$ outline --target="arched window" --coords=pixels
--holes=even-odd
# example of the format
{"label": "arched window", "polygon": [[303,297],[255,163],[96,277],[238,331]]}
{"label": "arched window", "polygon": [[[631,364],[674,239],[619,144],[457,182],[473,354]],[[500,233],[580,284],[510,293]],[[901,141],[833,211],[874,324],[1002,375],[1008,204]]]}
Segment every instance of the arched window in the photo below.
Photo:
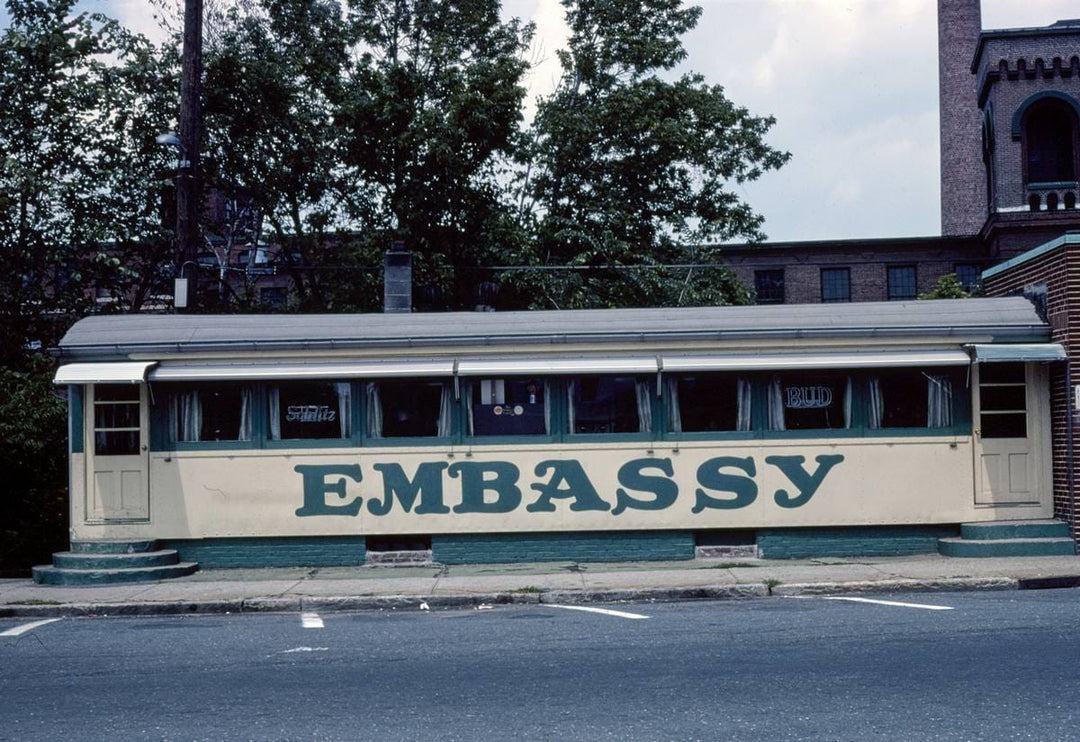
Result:
{"label": "arched window", "polygon": [[1038,183],[1072,181],[1076,180],[1075,161],[1075,115],[1069,106],[1059,99],[1047,98],[1033,103],[1024,115],[1023,127],[1026,179],[1027,183]]}

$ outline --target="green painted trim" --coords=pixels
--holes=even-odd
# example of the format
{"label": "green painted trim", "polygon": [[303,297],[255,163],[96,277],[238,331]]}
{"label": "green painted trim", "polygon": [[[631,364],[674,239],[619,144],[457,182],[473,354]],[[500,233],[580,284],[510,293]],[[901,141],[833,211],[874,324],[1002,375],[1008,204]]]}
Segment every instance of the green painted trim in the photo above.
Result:
{"label": "green painted trim", "polygon": [[692,560],[695,554],[695,544],[693,531],[612,531],[608,532],[576,532],[432,535],[432,560],[445,564],[483,564],[568,561],[572,562],[667,561]]}
{"label": "green painted trim", "polygon": [[71,453],[85,453],[85,387],[78,385],[69,385],[68,390],[69,436],[69,449]]}
{"label": "green painted trim", "polygon": [[757,533],[757,547],[762,558],[776,559],[872,556],[889,556],[937,553],[939,539],[956,536],[959,532],[958,526],[950,525],[935,526],[891,526],[824,528],[761,529]]}
{"label": "green painted trim", "polygon": [[1060,247],[1064,246],[1080,244],[1080,232],[1071,231],[1042,245],[1036,247],[1011,259],[983,271],[981,275],[982,280],[992,277],[1010,269],[1042,256]]}
{"label": "green painted trim", "polygon": [[303,439],[283,439],[279,440],[266,438],[262,447],[267,450],[290,449],[342,448],[354,448],[358,446],[351,436],[347,438]]}
{"label": "green painted trim", "polygon": [[363,566],[366,556],[366,541],[364,536],[347,536],[343,537],[240,537],[182,540],[160,540],[160,548],[177,550],[182,561],[199,563],[201,567],[212,568],[312,567]]}

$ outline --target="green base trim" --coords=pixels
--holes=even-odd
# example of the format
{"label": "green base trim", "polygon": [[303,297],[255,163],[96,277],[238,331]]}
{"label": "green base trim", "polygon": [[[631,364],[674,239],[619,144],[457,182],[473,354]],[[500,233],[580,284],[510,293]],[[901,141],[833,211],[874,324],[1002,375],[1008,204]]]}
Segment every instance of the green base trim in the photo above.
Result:
{"label": "green base trim", "polygon": [[178,550],[182,561],[198,562],[201,568],[322,567],[361,566],[365,563],[366,551],[365,538],[361,536],[342,537],[276,537],[222,538],[191,540],[160,540],[159,547]]}
{"label": "green base trim", "polygon": [[775,559],[872,556],[895,556],[938,552],[938,539],[959,535],[959,529],[955,526],[911,526],[905,527],[883,526],[878,527],[822,528],[764,529],[757,532],[758,551],[762,558]]}
{"label": "green base trim", "polygon": [[695,548],[693,533],[685,531],[584,532],[432,535],[432,557],[435,562],[446,564],[484,564],[563,561],[580,562],[661,561],[690,560],[694,558]]}

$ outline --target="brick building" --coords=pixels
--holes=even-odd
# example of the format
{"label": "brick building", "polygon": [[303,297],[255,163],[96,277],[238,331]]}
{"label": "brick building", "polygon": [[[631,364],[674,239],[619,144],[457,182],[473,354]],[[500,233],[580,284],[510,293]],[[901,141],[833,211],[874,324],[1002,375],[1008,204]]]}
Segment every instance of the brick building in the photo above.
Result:
{"label": "brick building", "polygon": [[938,0],[942,236],[902,239],[865,239],[721,246],[721,255],[746,285],[756,289],[759,303],[797,303],[902,300],[929,290],[943,274],[954,273],[968,288],[976,285],[978,272],[1080,228],[1080,176],[1080,20],[1064,20],[1047,27],[982,31],[980,0]]}

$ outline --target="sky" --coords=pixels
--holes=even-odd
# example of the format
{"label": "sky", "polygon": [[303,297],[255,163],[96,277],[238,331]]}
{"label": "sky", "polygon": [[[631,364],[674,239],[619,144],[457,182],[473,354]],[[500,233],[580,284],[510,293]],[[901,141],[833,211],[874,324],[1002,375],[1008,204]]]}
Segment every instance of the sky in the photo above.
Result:
{"label": "sky", "polygon": [[[778,120],[767,140],[793,157],[781,171],[767,173],[757,182],[733,187],[763,217],[769,241],[921,236],[940,235],[936,0],[697,0],[703,11],[698,27],[683,39],[689,55],[683,69],[703,74],[709,83],[722,85],[732,101],[758,115],[773,115]],[[538,62],[529,79],[532,96],[550,92],[559,73],[555,53],[567,36],[558,0],[504,0],[504,14],[536,22],[533,58]],[[1043,26],[1080,15],[1076,0],[982,0],[983,29]],[[84,5],[105,12],[131,28],[157,35],[148,0],[84,0]]]}

